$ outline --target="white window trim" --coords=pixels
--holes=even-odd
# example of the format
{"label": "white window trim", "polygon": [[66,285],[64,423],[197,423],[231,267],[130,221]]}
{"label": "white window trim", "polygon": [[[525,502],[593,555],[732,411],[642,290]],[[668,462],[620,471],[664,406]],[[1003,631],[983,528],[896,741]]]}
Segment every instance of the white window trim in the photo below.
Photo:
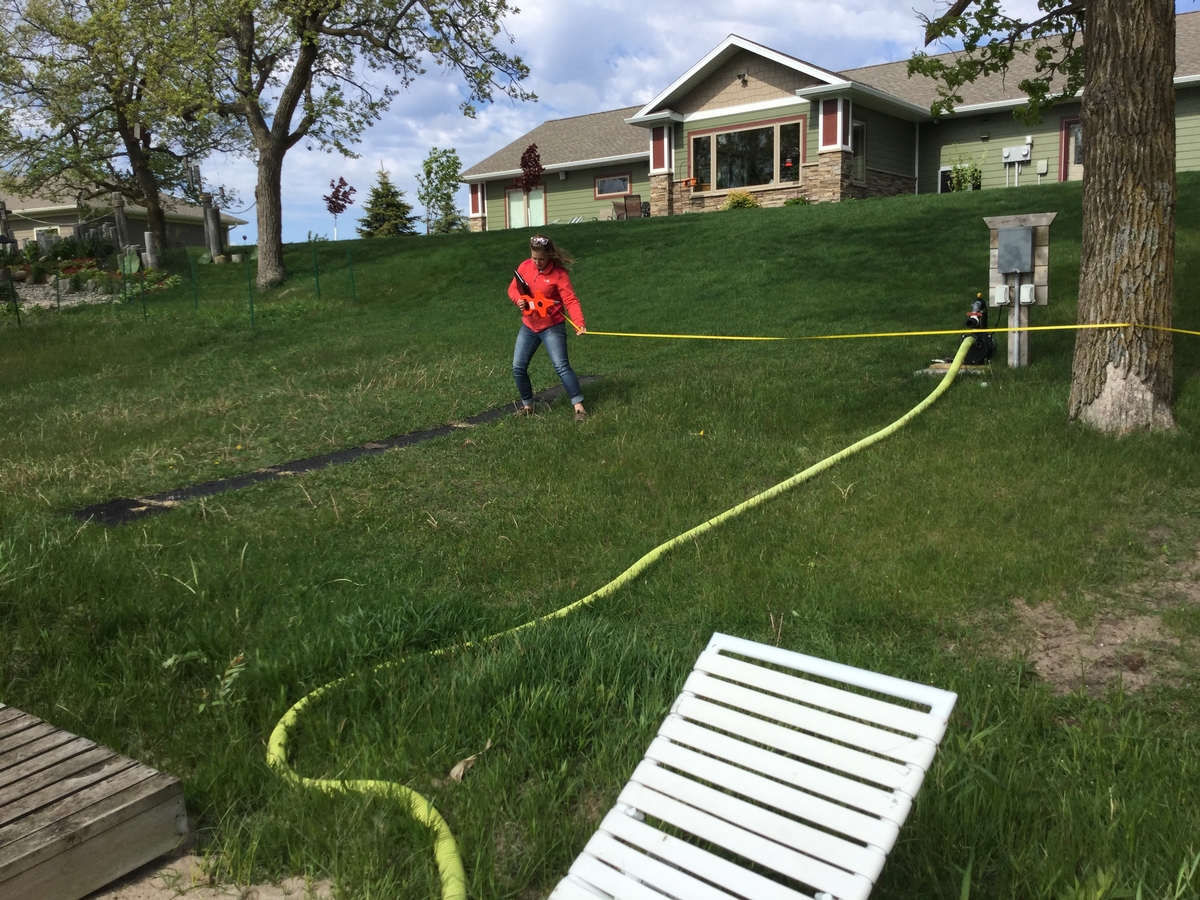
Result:
{"label": "white window trim", "polygon": [[[847,135],[846,125],[847,119],[853,124],[851,101],[843,96],[835,98],[822,98],[818,104],[819,115],[818,120],[818,130],[819,152],[838,151],[852,151],[852,146],[843,140]],[[837,121],[836,142],[832,144],[824,144],[824,104],[830,100],[837,102]],[[852,140],[852,128],[850,134]]]}
{"label": "white window trim", "polygon": [[[772,150],[773,181],[765,184],[751,185],[734,188],[712,188],[706,191],[692,190],[692,196],[724,195],[733,190],[758,191],[801,185],[804,180],[804,143],[807,138],[806,132],[808,116],[802,112],[797,114],[795,120],[788,116],[786,121],[774,121],[769,124],[744,123],[707,131],[702,134],[688,134],[685,148],[688,164],[688,177],[701,181],[694,171],[693,141],[702,137],[710,138],[710,170],[707,182],[715,186],[717,158],[716,137],[720,135],[769,128],[773,129]],[[783,182],[780,177],[780,130],[783,126],[793,124],[800,126],[800,137],[801,157],[799,177],[796,181]]]}
{"label": "white window trim", "polygon": [[[864,120],[856,120],[852,118],[850,128],[852,161],[851,166],[851,183],[860,186],[867,184],[867,122]],[[855,180],[853,176],[854,165],[853,164],[853,145],[854,131],[857,126],[861,126],[863,134],[863,142],[862,163],[863,175],[861,180]]]}
{"label": "white window trim", "polygon": [[[661,125],[650,128],[650,151],[649,160],[650,166],[649,175],[674,174],[674,156],[673,125],[668,122]],[[653,168],[654,154],[654,127],[662,127],[664,131],[664,168]]]}

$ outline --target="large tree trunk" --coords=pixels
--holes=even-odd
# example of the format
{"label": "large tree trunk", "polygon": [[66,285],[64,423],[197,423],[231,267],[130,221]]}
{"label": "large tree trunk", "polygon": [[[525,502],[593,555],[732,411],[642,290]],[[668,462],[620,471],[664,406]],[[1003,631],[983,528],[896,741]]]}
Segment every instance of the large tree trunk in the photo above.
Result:
{"label": "large tree trunk", "polygon": [[258,265],[257,286],[264,290],[282,283],[288,275],[283,262],[281,178],[284,152],[271,147],[259,147],[258,177],[255,191],[258,238]]}
{"label": "large tree trunk", "polygon": [[[1081,113],[1084,135],[1083,229],[1080,266],[1079,317],[1080,324],[1118,322],[1170,327],[1172,320],[1175,200],[1175,109],[1173,79],[1175,68],[1175,12],[1172,0],[1088,0],[1085,25],[1086,78]],[[1173,428],[1173,335],[1141,326],[1117,330],[1082,330],[1077,333],[1069,407],[1069,416],[1106,432]]]}

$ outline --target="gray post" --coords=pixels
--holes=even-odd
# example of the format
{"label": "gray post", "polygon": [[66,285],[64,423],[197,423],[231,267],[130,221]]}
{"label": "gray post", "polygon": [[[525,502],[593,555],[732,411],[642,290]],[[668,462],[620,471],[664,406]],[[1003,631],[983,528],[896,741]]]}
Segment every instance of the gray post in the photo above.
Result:
{"label": "gray post", "polygon": [[112,197],[113,212],[116,225],[118,242],[121,248],[124,248],[131,240],[128,223],[125,212],[125,204],[123,196],[118,192],[113,192]]}
{"label": "gray post", "polygon": [[153,232],[144,232],[145,250],[145,263],[148,268],[155,269],[159,268],[158,242]]}
{"label": "gray post", "polygon": [[200,194],[201,202],[205,241],[209,254],[214,259],[221,254],[221,249],[218,228],[219,219],[213,219],[212,194],[205,192]]}
{"label": "gray post", "polygon": [[217,256],[223,256],[225,252],[220,221],[220,210],[215,206],[208,211],[208,215],[210,223],[210,230],[212,237],[214,258]]}
{"label": "gray post", "polygon": [[8,212],[4,201],[0,201],[0,236],[11,238],[9,227]]}

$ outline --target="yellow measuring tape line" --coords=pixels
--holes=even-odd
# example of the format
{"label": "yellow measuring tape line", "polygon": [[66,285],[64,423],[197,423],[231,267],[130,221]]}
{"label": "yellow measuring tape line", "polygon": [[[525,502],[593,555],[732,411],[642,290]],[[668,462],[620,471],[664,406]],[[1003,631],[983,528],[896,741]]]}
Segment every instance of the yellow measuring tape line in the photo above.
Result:
{"label": "yellow measuring tape line", "polygon": [[[432,830],[435,836],[434,850],[442,887],[442,900],[467,900],[467,884],[464,866],[453,835],[444,819],[427,799],[406,786],[381,780],[350,780],[309,778],[298,774],[289,765],[287,747],[290,732],[305,708],[358,676],[352,674],[333,681],[308,693],[287,710],[275,726],[268,741],[267,764],[289,783],[333,794],[353,792],[392,798],[405,803],[414,819]],[[635,579],[670,551],[805,482],[850,456],[893,434],[929,407],[951,386],[974,340],[968,337],[962,341],[953,362],[936,388],[920,403],[896,421],[766,490],[655,547],[614,579],[582,599],[523,624],[475,642],[463,643],[458,650],[494,641],[570,614],[614,593]],[[372,669],[372,673],[390,668],[398,663],[385,663]],[[448,650],[443,648],[424,655],[431,657],[443,656]]]}
{"label": "yellow measuring tape line", "polygon": [[[954,335],[968,333],[964,328],[952,329],[892,332],[833,334],[789,337],[779,336],[748,336],[611,332],[586,330],[585,334],[590,335],[636,338],[739,341],[800,341]],[[1103,323],[1089,324],[1031,326],[1018,328],[991,328],[978,330],[983,334],[1074,330],[1138,328],[1198,336],[1200,332],[1170,327],[1149,325],[1138,325],[1134,323]]]}

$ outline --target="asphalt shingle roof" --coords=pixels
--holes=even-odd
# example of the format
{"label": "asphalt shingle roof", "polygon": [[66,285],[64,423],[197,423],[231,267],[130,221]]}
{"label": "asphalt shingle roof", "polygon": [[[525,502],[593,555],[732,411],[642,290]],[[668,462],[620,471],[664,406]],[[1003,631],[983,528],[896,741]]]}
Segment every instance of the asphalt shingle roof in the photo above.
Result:
{"label": "asphalt shingle roof", "polygon": [[[937,99],[937,82],[922,76],[907,77],[907,60],[847,70],[837,73],[842,77],[883,91],[897,97],[927,108]],[[1023,99],[1024,95],[1018,88],[1020,82],[1034,74],[1035,64],[1032,54],[1018,54],[1005,77],[993,75],[962,86],[960,93],[964,99],[960,106]],[[1176,15],[1176,78],[1200,74],[1200,11]],[[956,53],[937,54],[940,59],[951,60]]]}
{"label": "asphalt shingle roof", "polygon": [[586,115],[547,121],[462,173],[465,179],[493,173],[519,171],[521,155],[531,143],[536,143],[542,165],[548,166],[586,160],[649,153],[649,132],[643,127],[627,125],[623,120],[640,111],[640,105]]}

